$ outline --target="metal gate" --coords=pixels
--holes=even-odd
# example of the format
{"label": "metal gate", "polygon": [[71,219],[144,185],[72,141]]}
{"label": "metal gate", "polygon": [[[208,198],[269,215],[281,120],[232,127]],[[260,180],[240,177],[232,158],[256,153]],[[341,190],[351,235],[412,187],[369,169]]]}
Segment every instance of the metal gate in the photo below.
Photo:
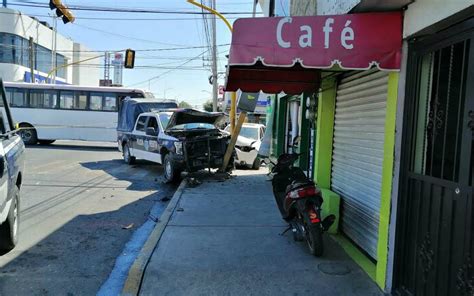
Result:
{"label": "metal gate", "polygon": [[375,70],[354,73],[343,78],[337,88],[332,171],[332,190],[340,194],[342,198],[341,221],[341,230],[372,257],[377,260],[377,248],[380,205],[385,122],[388,78],[388,73]]}
{"label": "metal gate", "polygon": [[407,91],[403,148],[402,179],[397,223],[395,283],[396,291],[403,294],[416,295],[474,295],[473,251],[474,247],[473,238],[473,168],[474,88],[474,19],[434,37],[414,42],[410,47]]}

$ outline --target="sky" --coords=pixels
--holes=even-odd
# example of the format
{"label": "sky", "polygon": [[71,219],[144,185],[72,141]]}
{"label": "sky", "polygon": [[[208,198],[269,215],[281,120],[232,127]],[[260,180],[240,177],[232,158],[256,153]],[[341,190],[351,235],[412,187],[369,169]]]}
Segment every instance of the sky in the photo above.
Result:
{"label": "sky", "polygon": [[[201,15],[103,12],[73,10],[74,14],[77,18],[74,23],[63,24],[59,19],[58,24],[58,33],[71,38],[76,42],[82,43],[91,50],[110,51],[120,50],[129,48],[138,50],[149,49],[167,49],[181,47],[203,47],[183,50],[136,51],[135,69],[124,69],[123,80],[124,86],[150,90],[157,97],[186,101],[193,105],[200,105],[212,97],[212,87],[209,83],[210,69],[210,52],[206,49],[207,44],[204,26],[204,21]],[[63,0],[64,4],[72,6],[97,6],[111,8],[147,9],[173,11],[184,11],[201,12],[200,8],[194,6],[183,0],[137,0],[133,1],[101,0]],[[233,23],[237,17],[251,17],[253,0],[216,0],[217,10],[221,12],[248,12],[248,15],[228,15],[229,22]],[[8,0],[8,7],[36,17],[41,20],[48,21],[51,25],[52,19],[46,15],[54,13],[48,8],[18,6],[14,4],[42,3],[49,4],[47,0]],[[231,44],[231,34],[224,22],[217,19],[217,44]],[[218,72],[225,72],[226,58],[230,45],[218,46]],[[82,67],[97,67],[99,63],[103,63],[102,59],[89,62]],[[219,77],[219,84],[223,86],[225,77],[222,73]],[[104,20],[104,18],[112,18],[115,20]],[[101,55],[96,52],[90,55]],[[262,11],[257,6],[257,12]],[[210,3],[206,0],[202,2]],[[173,70],[177,67],[182,68]]]}

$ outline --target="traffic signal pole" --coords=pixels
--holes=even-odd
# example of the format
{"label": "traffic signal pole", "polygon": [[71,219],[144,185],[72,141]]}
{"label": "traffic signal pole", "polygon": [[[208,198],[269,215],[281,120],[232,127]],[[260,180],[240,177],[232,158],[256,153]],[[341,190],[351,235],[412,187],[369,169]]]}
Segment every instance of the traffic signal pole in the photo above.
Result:
{"label": "traffic signal pole", "polygon": [[[226,152],[224,156],[224,160],[223,165],[220,170],[225,171],[228,165],[233,152],[235,147],[236,142],[242,126],[245,120],[246,116],[246,112],[241,112],[238,120],[237,125],[235,125],[236,111],[236,93],[232,91],[231,96],[231,110],[230,114],[231,130],[231,140],[227,148]],[[195,2],[195,0],[187,0],[188,3],[192,4],[212,13],[218,16],[227,26],[231,32],[233,32],[233,28],[227,19],[221,14],[214,9],[206,6],[200,3]]]}

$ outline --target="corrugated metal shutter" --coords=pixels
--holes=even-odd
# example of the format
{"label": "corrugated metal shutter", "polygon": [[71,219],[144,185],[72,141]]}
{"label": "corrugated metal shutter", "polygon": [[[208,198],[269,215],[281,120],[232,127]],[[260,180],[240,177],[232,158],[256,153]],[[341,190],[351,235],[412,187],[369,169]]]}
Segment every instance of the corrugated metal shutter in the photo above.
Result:
{"label": "corrugated metal shutter", "polygon": [[372,257],[377,260],[377,248],[381,190],[384,137],[388,77],[388,73],[375,70],[370,70],[356,73],[343,78],[340,82],[337,89],[333,152],[332,173],[332,189],[341,195],[342,199],[341,222],[341,230]]}

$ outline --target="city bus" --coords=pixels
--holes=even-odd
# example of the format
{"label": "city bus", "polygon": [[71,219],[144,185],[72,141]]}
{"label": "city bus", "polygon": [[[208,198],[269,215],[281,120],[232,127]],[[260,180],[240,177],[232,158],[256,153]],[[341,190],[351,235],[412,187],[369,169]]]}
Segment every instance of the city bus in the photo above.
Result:
{"label": "city bus", "polygon": [[119,87],[92,87],[69,85],[21,83],[4,82],[6,92],[13,117],[20,128],[20,133],[25,144],[33,145],[37,143],[44,144],[50,144],[57,140],[75,140],[115,142],[117,138],[117,129],[118,112],[122,101],[126,98],[154,98],[151,94],[139,89],[131,89]]}

